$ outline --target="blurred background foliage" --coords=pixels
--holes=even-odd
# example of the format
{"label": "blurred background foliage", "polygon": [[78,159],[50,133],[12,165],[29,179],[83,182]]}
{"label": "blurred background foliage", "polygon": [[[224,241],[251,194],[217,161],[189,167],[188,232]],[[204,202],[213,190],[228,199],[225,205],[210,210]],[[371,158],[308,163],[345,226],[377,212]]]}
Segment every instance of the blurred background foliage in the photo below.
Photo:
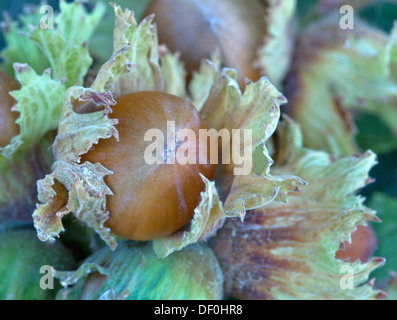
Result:
{"label": "blurred background foliage", "polygon": [[[378,224],[372,224],[379,238],[379,245],[375,255],[387,258],[386,266],[376,271],[374,275],[378,280],[378,284],[383,282],[388,278],[388,269],[397,271],[397,150],[397,142],[394,135],[378,118],[368,115],[359,115],[355,120],[358,131],[357,141],[363,150],[371,149],[378,154],[378,164],[371,172],[371,176],[375,181],[360,192],[367,198],[367,205],[377,211],[380,219],[385,222]],[[394,0],[376,1],[372,4],[356,12],[356,15],[371,25],[379,28],[389,33],[397,16],[397,5]],[[113,49],[112,44],[114,17],[112,8],[109,4],[107,14],[89,45],[94,53],[95,70],[110,57]],[[320,0],[298,0],[298,12],[299,26],[303,27],[318,17],[316,6]],[[0,0],[0,12],[7,12],[15,20],[23,11],[26,4],[43,4],[42,0]],[[141,17],[149,0],[114,0],[117,4],[132,9],[138,21]],[[59,7],[59,0],[47,0],[46,2],[57,11]],[[0,47],[4,48],[4,37],[0,35]],[[89,0],[88,6],[93,4],[102,0]]]}

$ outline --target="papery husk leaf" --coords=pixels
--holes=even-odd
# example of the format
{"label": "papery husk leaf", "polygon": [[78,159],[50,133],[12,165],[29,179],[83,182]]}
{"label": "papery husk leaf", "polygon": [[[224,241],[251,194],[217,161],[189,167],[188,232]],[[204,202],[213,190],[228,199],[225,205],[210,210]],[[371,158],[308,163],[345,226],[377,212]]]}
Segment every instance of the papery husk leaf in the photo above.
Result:
{"label": "papery husk leaf", "polygon": [[[220,52],[216,51],[209,60],[207,59],[203,60],[198,71],[194,72],[191,80],[188,87],[191,98],[191,101],[198,111],[201,112],[201,116],[208,121],[208,120],[205,116],[206,111],[202,111],[204,104],[208,101],[210,101],[209,97],[214,90],[221,90],[216,88],[223,85],[215,85],[214,83],[219,77],[217,74],[222,72],[227,73],[230,78],[237,79],[237,71],[233,69],[224,68],[223,70],[221,67]],[[218,129],[223,126],[217,126],[212,122],[209,127]],[[223,81],[228,78],[225,75]]]}
{"label": "papery husk leaf", "polygon": [[103,17],[105,9],[102,3],[96,5],[94,9],[91,13],[87,12],[82,2],[76,1],[72,3],[68,3],[63,0],[60,3],[60,14],[55,17],[56,25],[56,29],[43,29],[39,26],[29,34],[29,38],[39,46],[43,54],[47,57],[50,62],[54,79],[65,79],[65,84],[67,88],[75,85],[82,85],[89,68],[93,61],[89,53],[86,43],[90,38]]}
{"label": "papery husk leaf", "polygon": [[[105,15],[93,36],[91,38],[89,42],[89,46],[91,54],[94,58],[96,66],[95,67],[96,70],[105,63],[112,54],[114,48],[108,44],[113,42],[114,13],[113,6],[107,5],[108,3],[101,0],[92,0],[89,2],[100,3],[106,3],[105,8],[106,10]],[[140,21],[145,10],[150,0],[118,0],[117,2],[118,6],[127,7],[134,12],[135,17],[137,21]]]}
{"label": "papery husk leaf", "polygon": [[258,50],[257,59],[254,64],[256,67],[261,69],[261,73],[269,78],[275,86],[280,87],[289,69],[291,64],[295,41],[294,26],[294,17],[296,10],[296,0],[270,0],[266,1],[267,7],[266,21],[267,25],[267,30],[264,42]]}
{"label": "papery husk leaf", "polygon": [[153,247],[158,257],[166,257],[175,251],[179,251],[190,244],[195,243],[201,240],[205,240],[211,236],[223,225],[225,218],[230,217],[236,217],[236,215],[229,214],[224,211],[215,186],[215,183],[210,181],[203,176],[201,176],[206,185],[204,190],[201,194],[201,200],[198,206],[195,210],[194,216],[190,223],[188,230],[181,230],[167,237],[153,240]]}
{"label": "papery husk leaf", "polygon": [[[194,97],[192,102],[200,112],[200,114],[205,121],[209,128],[220,130],[226,127],[226,119],[230,112],[239,104],[241,97],[241,92],[236,82],[236,77],[237,73],[235,69],[230,69],[226,68],[222,69],[219,68],[212,62],[208,60],[201,66],[200,74],[206,74],[207,80],[210,86],[205,85],[197,86],[202,90],[208,91],[201,96],[206,98],[202,101],[198,101]],[[205,69],[213,71],[210,73],[204,72]],[[197,76],[193,81],[198,80],[200,76]],[[193,94],[200,95],[193,90]],[[193,85],[197,85],[194,82]]]}
{"label": "papery husk leaf", "polygon": [[[25,63],[14,63],[15,75],[22,87],[18,90],[9,93],[17,100],[13,110],[18,111],[20,115],[16,122],[20,128],[20,133],[12,139],[9,145],[0,149],[0,220],[21,220],[31,222],[31,213],[34,209],[34,204],[37,200],[35,193],[36,179],[42,179],[45,173],[49,172],[53,159],[50,147],[55,136],[48,134],[58,127],[67,87],[77,83],[82,84],[92,60],[84,43],[91,35],[102,16],[103,9],[102,5],[98,5],[92,14],[88,14],[80,1],[71,4],[61,1],[61,14],[56,16],[57,24],[56,28],[52,30],[45,30],[38,26],[42,16],[37,8],[20,18],[23,22],[20,28],[16,22],[7,21],[3,26],[6,30],[7,47],[3,53],[5,70],[14,62],[31,62],[32,66]],[[73,30],[79,30],[78,34],[74,32],[67,26],[73,20]],[[58,225],[55,229],[60,230]]]}
{"label": "papery husk leaf", "polygon": [[16,78],[21,86],[19,90],[9,92],[16,100],[12,110],[19,112],[19,118],[15,121],[19,126],[19,134],[13,137],[8,145],[0,149],[0,221],[26,221],[31,222],[31,212],[35,209],[36,197],[36,180],[42,178],[50,169],[53,157],[50,147],[55,136],[52,131],[56,128],[59,120],[66,88],[62,82],[51,79],[47,70],[42,75],[38,75],[29,65],[15,63]]}
{"label": "papery husk leaf", "polygon": [[[288,193],[307,183],[302,179],[294,175],[276,176],[270,175],[270,168],[273,162],[264,143],[272,136],[277,126],[280,115],[280,105],[287,102],[286,98],[272,85],[268,79],[264,77],[255,83],[248,84],[243,97],[238,105],[228,114],[225,126],[230,130],[237,128],[244,130],[250,130],[252,133],[252,145],[248,148],[242,144],[240,150],[253,154],[257,147],[261,148],[265,162],[263,171],[259,175],[253,171],[246,175],[236,175],[231,183],[229,191],[225,201],[225,210],[228,212],[239,212],[244,216],[245,210],[257,208],[279,197],[285,200]],[[236,166],[230,165],[222,165],[221,173],[230,175],[234,174]]]}
{"label": "papery husk leaf", "polygon": [[[73,87],[68,90],[65,99],[65,104],[58,129],[58,134],[54,146],[56,160],[53,165],[52,172],[45,179],[38,181],[39,200],[42,204],[38,206],[33,215],[35,226],[42,241],[53,241],[63,230],[62,217],[71,212],[79,219],[94,229],[109,246],[114,248],[116,244],[114,237],[110,234],[110,230],[103,225],[108,218],[108,213],[106,209],[106,196],[113,194],[104,182],[102,178],[113,173],[100,164],[92,164],[88,162],[79,165],[81,155],[89,151],[99,140],[114,137],[118,140],[118,135],[115,125],[117,121],[106,117],[111,105],[115,104],[110,93],[102,93],[79,87]],[[86,114],[78,114],[73,109],[74,104],[79,100],[104,106],[105,110]],[[53,208],[52,204],[60,195],[52,189],[55,181],[60,183],[68,190],[67,203],[64,208]]]}
{"label": "papery husk leaf", "polygon": [[187,73],[182,62],[181,62],[179,54],[171,54],[165,46],[159,49],[164,51],[160,59],[161,65],[161,75],[164,80],[164,92],[178,96],[186,100],[189,99],[188,95],[186,91],[186,77]]}
{"label": "papery husk leaf", "polygon": [[15,98],[15,103],[11,110],[18,112],[19,116],[15,123],[19,126],[19,134],[13,137],[7,146],[0,148],[0,222],[24,222],[31,223],[32,219],[31,215],[37,201],[36,180],[42,178],[50,169],[53,160],[53,156],[50,148],[55,136],[53,131],[56,127],[60,117],[63,99],[66,89],[62,82],[50,79],[48,70],[41,75],[37,74],[28,64],[14,64],[16,78],[20,84],[20,89],[8,93]]}
{"label": "papery husk leaf", "polygon": [[[53,241],[63,230],[62,217],[72,212],[77,218],[93,228],[108,245],[114,249],[116,245],[115,237],[110,233],[110,229],[104,226],[109,214],[106,208],[106,196],[113,194],[103,181],[104,177],[112,173],[100,164],[92,164],[88,162],[79,165],[81,155],[86,153],[101,139],[114,138],[118,141],[118,133],[116,127],[117,119],[111,119],[107,116],[115,102],[114,98],[121,94],[131,93],[135,90],[149,90],[154,83],[150,67],[158,64],[146,61],[137,69],[136,65],[147,58],[148,51],[157,49],[155,29],[151,23],[151,19],[146,19],[138,26],[131,12],[126,9],[123,13],[120,7],[114,6],[116,16],[115,35],[115,51],[111,58],[100,70],[91,88],[73,87],[68,90],[65,97],[62,115],[58,128],[58,135],[54,144],[55,160],[53,167],[53,172],[44,179],[38,182],[39,200],[42,204],[38,206],[33,215],[39,238],[43,241]],[[61,183],[68,192],[67,203],[64,208],[54,208],[52,202],[56,201],[61,196],[52,189],[55,182]],[[80,103],[93,104],[100,111],[89,113],[77,113],[74,107]],[[123,86],[129,78],[133,79],[130,87],[124,87],[128,92],[124,91]]]}
{"label": "papery husk leaf", "polygon": [[237,129],[244,130],[246,129],[252,131],[252,147],[254,148],[268,140],[275,130],[277,126],[280,115],[280,105],[287,103],[287,100],[265,76],[256,82],[248,84],[243,95],[238,103],[235,103],[234,107],[227,115],[224,127],[230,130]]}
{"label": "papery husk leaf", "polygon": [[389,37],[379,30],[368,26],[356,19],[354,30],[342,30],[339,26],[339,16],[332,15],[312,24],[301,34],[294,65],[295,69],[288,87],[294,92],[289,99],[291,104],[291,114],[302,126],[303,134],[305,138],[305,145],[311,148],[325,150],[337,156],[354,154],[358,149],[353,138],[356,129],[352,120],[354,112],[366,112],[378,116],[393,132],[397,132],[397,106],[395,100],[397,93],[397,84],[391,68],[396,57],[393,53],[395,49],[397,28],[395,27]]}
{"label": "papery husk leaf", "polygon": [[60,117],[64,95],[67,90],[62,82],[51,79],[49,75],[49,71],[44,72],[43,75],[37,75],[35,71],[27,64],[14,64],[17,79],[21,85],[21,89],[16,91],[10,92],[10,95],[14,97],[17,102],[12,109],[18,111],[20,115],[16,122],[20,127],[20,133],[11,140],[9,145],[0,149],[0,155],[5,157],[11,159],[17,150],[25,150],[38,143],[47,132],[56,128]]}
{"label": "papery husk leaf", "polygon": [[139,26],[137,23],[132,12],[127,9],[123,11],[121,7],[114,5],[114,9],[116,18],[114,34],[114,52],[129,46],[125,54],[128,60],[134,67],[130,69],[130,72],[123,74],[121,78],[114,84],[114,97],[122,96],[131,93],[141,91],[163,91],[163,83],[160,70],[159,61],[159,52],[156,27],[153,23],[153,16],[149,16],[143,19]]}
{"label": "papery husk leaf", "polygon": [[[129,93],[133,90],[149,89],[153,83],[151,75],[151,62],[142,64],[137,70],[135,63],[139,64],[142,59],[147,58],[148,50],[157,49],[156,36],[150,19],[146,19],[143,23],[138,26],[131,12],[127,10],[123,12],[120,7],[114,6],[116,16],[115,33],[115,51],[111,58],[100,70],[91,88],[73,87],[69,89],[65,97],[64,107],[58,129],[58,135],[54,145],[56,161],[53,166],[53,172],[44,179],[38,182],[39,200],[42,204],[38,206],[33,215],[39,238],[43,241],[53,241],[63,230],[62,217],[72,212],[77,218],[93,228],[113,250],[116,246],[116,239],[104,225],[109,213],[106,208],[106,196],[113,194],[103,181],[104,177],[112,173],[100,164],[93,164],[89,163],[79,164],[81,155],[87,153],[99,140],[113,137],[118,140],[118,133],[116,129],[117,120],[108,118],[107,114],[111,111],[111,106],[116,104],[114,98],[121,94]],[[64,208],[54,208],[52,203],[62,196],[52,189],[55,182],[61,183],[68,191],[67,202]],[[99,111],[91,113],[77,113],[73,108],[81,102],[96,105]],[[128,88],[128,92],[123,92],[123,84],[131,75],[138,87],[132,85]]]}
{"label": "papery husk leaf", "polygon": [[66,79],[64,84],[68,87],[75,85],[82,85],[85,76],[89,68],[92,63],[92,59],[89,54],[88,49],[85,45],[72,45],[58,33],[55,31],[38,28],[30,34],[31,39],[38,45],[51,63],[51,65],[54,79]]}
{"label": "papery husk leaf", "polygon": [[[367,220],[377,220],[374,212],[363,205],[364,198],[354,195],[355,190],[364,186],[368,180],[368,172],[376,162],[374,153],[368,152],[360,156],[335,159],[326,153],[302,148],[302,136],[296,124],[283,122],[280,128],[282,156],[278,165],[273,167],[273,174],[283,175],[288,172],[293,172],[310,182],[300,193],[292,193],[288,198],[288,203],[278,201],[274,201],[261,208],[248,213],[244,222],[228,220],[213,241],[212,246],[224,270],[226,295],[244,299],[361,299],[384,298],[385,294],[373,288],[373,280],[367,283],[370,272],[384,264],[384,259],[374,258],[365,263],[349,263],[335,259],[335,253],[343,242],[351,239],[350,235],[358,225],[365,224]],[[354,288],[342,289],[345,273],[342,266],[347,266],[354,275]]]}
{"label": "papery husk leaf", "polygon": [[127,58],[126,53],[129,48],[129,45],[114,52],[111,57],[100,69],[91,87],[94,91],[110,92],[114,92],[114,83],[117,82],[120,77],[126,73],[130,72],[131,69],[135,67],[133,64],[129,63]]}
{"label": "papery husk leaf", "polygon": [[60,13],[55,17],[57,28],[61,35],[68,41],[78,44],[82,44],[90,40],[105,14],[105,4],[102,2],[98,2],[95,6],[92,12],[88,13],[81,1],[76,1],[69,3],[64,0],[60,0]]}

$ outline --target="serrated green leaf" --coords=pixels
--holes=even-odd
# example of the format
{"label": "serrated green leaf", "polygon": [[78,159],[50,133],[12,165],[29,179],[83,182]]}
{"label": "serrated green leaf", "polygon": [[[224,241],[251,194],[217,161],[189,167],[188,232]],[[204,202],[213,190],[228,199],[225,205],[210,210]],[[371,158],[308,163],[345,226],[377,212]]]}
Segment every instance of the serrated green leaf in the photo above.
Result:
{"label": "serrated green leaf", "polygon": [[[92,37],[89,43],[90,52],[91,52],[96,61],[96,65],[99,67],[105,63],[109,58],[112,54],[114,48],[109,44],[113,43],[113,32],[115,20],[113,8],[109,5],[105,5],[106,13],[104,18],[98,27],[96,31]],[[150,0],[120,0],[116,2],[121,6],[128,8],[134,12],[137,22],[141,20],[143,12]],[[91,0],[94,2],[101,2],[104,0]]]}
{"label": "serrated green leaf", "polygon": [[67,41],[78,45],[83,43],[89,41],[102,19],[105,13],[105,5],[102,1],[97,4],[92,12],[89,15],[82,4],[77,1],[69,3],[64,0],[60,0],[60,14],[56,18],[57,28],[59,32]]}
{"label": "serrated green leaf", "polygon": [[59,120],[63,104],[63,99],[66,92],[66,88],[62,82],[51,79],[50,75],[46,71],[41,75],[37,75],[35,71],[29,66],[25,64],[15,64],[16,77],[21,85],[21,89],[10,93],[16,99],[17,103],[13,108],[21,114],[16,122],[20,127],[20,134],[12,139],[9,145],[0,150],[0,154],[8,158],[10,158],[15,151],[20,148],[27,149],[38,142],[47,132],[56,128]]}
{"label": "serrated green leaf", "polygon": [[72,45],[57,32],[53,30],[44,30],[37,27],[30,35],[31,38],[41,49],[50,62],[53,75],[54,78],[59,80],[64,78],[66,87],[83,84],[84,78],[89,68],[92,63],[92,59],[89,54],[88,49],[85,45]]}

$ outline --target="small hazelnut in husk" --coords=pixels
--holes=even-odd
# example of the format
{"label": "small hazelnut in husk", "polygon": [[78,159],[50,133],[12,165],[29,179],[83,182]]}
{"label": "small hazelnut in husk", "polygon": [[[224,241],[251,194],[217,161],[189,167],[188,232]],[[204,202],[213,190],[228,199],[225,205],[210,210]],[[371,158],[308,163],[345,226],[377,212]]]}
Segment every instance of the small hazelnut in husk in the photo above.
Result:
{"label": "small hazelnut in husk", "polygon": [[218,49],[224,66],[238,69],[238,81],[241,88],[245,88],[245,78],[255,81],[260,78],[260,70],[253,66],[257,56],[257,51],[263,43],[266,32],[266,4],[257,0],[242,1],[238,0],[154,0],[149,5],[144,15],[155,14],[154,20],[157,24],[159,43],[164,44],[173,52],[179,52],[188,72],[188,79],[190,79],[194,71],[198,69],[203,59],[210,58]]}
{"label": "small hazelnut in husk", "polygon": [[[170,235],[181,228],[190,221],[199,202],[201,193],[205,186],[200,174],[212,180],[217,165],[209,163],[209,153],[210,147],[204,150],[200,149],[200,139],[188,140],[184,142],[176,141],[175,146],[170,140],[174,141],[170,136],[177,135],[180,130],[189,129],[199,138],[199,130],[207,128],[204,121],[200,116],[192,104],[179,97],[161,92],[147,91],[130,94],[116,99],[117,103],[111,116],[118,119],[117,129],[119,134],[119,142],[110,139],[102,140],[86,154],[82,156],[82,162],[100,163],[114,173],[106,177],[105,181],[114,194],[107,199],[107,207],[109,211],[109,218],[105,223],[114,233],[125,238],[138,241],[146,241]],[[164,158],[157,163],[148,163],[145,154],[151,144],[145,136],[152,129],[162,133],[164,140],[160,145],[164,147],[163,154],[158,149],[155,156]],[[190,147],[195,147],[197,160],[181,164],[177,155],[180,150],[190,151]],[[202,163],[200,153],[207,159],[208,163]]]}

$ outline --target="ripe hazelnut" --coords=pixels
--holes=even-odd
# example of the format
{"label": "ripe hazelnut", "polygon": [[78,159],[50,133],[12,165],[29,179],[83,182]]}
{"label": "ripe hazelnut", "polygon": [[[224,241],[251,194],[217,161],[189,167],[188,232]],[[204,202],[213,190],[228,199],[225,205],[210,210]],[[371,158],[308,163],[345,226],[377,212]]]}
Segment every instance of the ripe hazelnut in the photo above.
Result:
{"label": "ripe hazelnut", "polygon": [[245,88],[245,78],[255,81],[260,78],[260,70],[256,69],[253,65],[257,55],[257,51],[263,42],[267,30],[265,18],[266,14],[266,6],[258,0],[241,1],[237,0],[153,0],[149,5],[146,11],[146,15],[155,14],[154,20],[157,24],[159,43],[164,44],[173,52],[179,52],[188,72],[188,79],[192,76],[193,72],[198,69],[203,59],[209,58],[218,49],[224,66],[238,69],[238,81],[241,88]]}
{"label": "ripe hazelnut", "polygon": [[[145,141],[145,133],[151,129],[160,129],[166,138],[167,126],[167,121],[174,121],[176,132],[181,129],[190,128],[199,138],[199,129],[206,129],[206,125],[192,104],[178,97],[160,92],[138,92],[115,99],[117,103],[111,116],[120,121],[116,127],[119,133],[119,143],[111,139],[102,140],[86,154],[82,156],[82,162],[100,163],[115,174],[105,177],[106,183],[112,191],[114,195],[107,197],[107,208],[109,212],[109,218],[106,223],[113,233],[131,240],[145,241],[169,235],[181,228],[193,217],[194,211],[200,200],[200,194],[205,187],[200,174],[204,175],[207,179],[212,179],[217,165],[199,163],[199,151],[197,151],[197,162],[193,164],[181,164],[176,161],[172,164],[168,164],[167,156],[177,151],[180,145],[171,146],[165,137],[164,164],[148,164],[144,157],[145,151],[150,142]],[[200,140],[194,141],[194,147],[199,150]],[[185,144],[193,143],[188,140]]]}

